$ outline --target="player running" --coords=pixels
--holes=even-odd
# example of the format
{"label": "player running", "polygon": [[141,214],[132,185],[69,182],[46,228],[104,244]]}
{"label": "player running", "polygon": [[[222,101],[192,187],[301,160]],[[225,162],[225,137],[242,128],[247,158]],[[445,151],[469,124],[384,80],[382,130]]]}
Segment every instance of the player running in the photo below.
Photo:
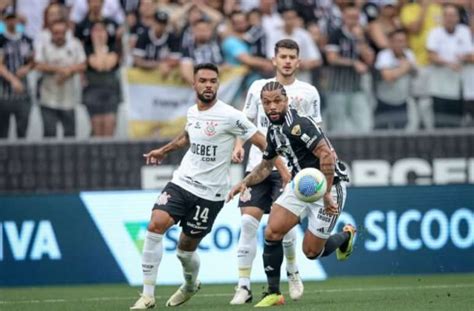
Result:
{"label": "player running", "polygon": [[[197,104],[189,108],[187,115],[187,122],[184,133],[163,147],[151,151],[144,155],[147,164],[160,164],[167,154],[175,150],[189,146],[188,150],[174,174],[172,180],[165,187],[154,205],[144,244],[142,262],[144,284],[141,296],[130,309],[135,310],[151,309],[155,306],[154,291],[158,268],[163,254],[163,237],[168,229],[175,224],[180,224],[182,228],[177,249],[177,256],[183,267],[184,282],[165,304],[169,306],[178,306],[189,300],[200,289],[200,283],[197,279],[200,263],[196,250],[202,238],[210,232],[217,215],[224,204],[226,193],[229,187],[230,166],[232,153],[236,137],[249,141],[264,150],[266,145],[265,138],[247,118],[244,114],[216,98],[219,82],[217,66],[207,63],[198,65],[194,69],[194,82],[193,86],[197,96]],[[277,166],[281,169],[287,170],[283,161],[278,161]]]}
{"label": "player running", "polygon": [[245,193],[248,187],[260,183],[271,174],[275,160],[281,155],[287,159],[293,176],[302,169],[309,167],[319,168],[325,175],[328,189],[323,198],[313,203],[306,203],[297,199],[289,183],[272,207],[265,233],[265,241],[263,257],[264,269],[267,276],[268,291],[255,307],[267,307],[284,303],[284,298],[280,291],[280,269],[283,258],[282,240],[287,233],[298,224],[302,217],[308,216],[308,228],[305,233],[303,243],[303,251],[309,260],[327,256],[337,250],[337,259],[346,260],[352,253],[354,236],[356,231],[352,225],[346,225],[340,233],[330,235],[345,204],[347,175],[343,164],[338,162],[335,151],[326,137],[313,118],[299,115],[296,110],[290,108],[284,86],[276,81],[265,83],[261,92],[262,106],[271,123],[267,135],[267,147],[263,155],[263,159],[257,167],[239,183],[233,187],[227,198],[230,199],[238,193]]}
{"label": "player running", "polygon": [[[263,109],[260,96],[263,86],[270,81],[277,81],[286,87],[289,105],[303,115],[312,116],[317,123],[321,124],[320,105],[320,97],[316,87],[296,79],[296,72],[300,64],[299,53],[300,49],[297,43],[290,39],[283,39],[275,44],[275,56],[272,61],[276,69],[276,74],[275,78],[257,80],[250,86],[243,111],[250,120],[254,122],[262,133],[266,134],[270,123]],[[282,192],[282,179],[287,182],[290,177],[288,174],[282,175],[274,169],[269,176],[259,183],[247,188],[246,192],[240,195],[239,206],[241,210],[241,233],[238,244],[238,259],[239,279],[235,294],[230,304],[243,304],[252,301],[250,277],[252,265],[256,255],[257,245],[257,232],[260,221],[264,213],[268,214],[272,204]],[[298,228],[296,226],[283,237],[283,247],[285,255],[290,297],[294,300],[300,299],[303,295],[304,287],[296,263],[296,252],[295,241]],[[251,146],[246,172],[248,173],[261,162],[262,153],[259,149]],[[238,143],[235,161],[242,161],[243,153],[237,154],[243,150]]]}

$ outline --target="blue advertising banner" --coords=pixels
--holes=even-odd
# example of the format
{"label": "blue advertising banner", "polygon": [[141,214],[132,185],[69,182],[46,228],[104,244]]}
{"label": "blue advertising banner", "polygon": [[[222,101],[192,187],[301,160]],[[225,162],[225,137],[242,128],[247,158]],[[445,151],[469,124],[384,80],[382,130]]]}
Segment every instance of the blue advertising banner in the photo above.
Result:
{"label": "blue advertising banner", "polygon": [[[23,196],[0,196],[0,286],[22,285],[127,282],[133,285],[141,284],[141,252],[151,209],[159,193],[154,191],[110,191],[106,192],[84,192],[77,195]],[[321,280],[332,276],[355,275],[373,275],[474,272],[474,185],[446,185],[440,186],[361,187],[349,187],[346,207],[340,217],[335,230],[339,230],[345,222],[357,225],[358,233],[353,255],[348,261],[339,262],[332,256],[316,261],[306,259],[298,246],[297,261],[304,280]],[[203,241],[199,251],[202,264],[199,277],[204,283],[235,282],[237,278],[237,265],[236,250],[240,229],[240,214],[235,200],[225,206],[216,221],[213,230]],[[180,229],[174,226],[164,237],[164,254],[158,274],[158,283],[163,284],[177,284],[182,282],[181,268],[175,252]],[[262,222],[258,236],[260,243],[252,272],[252,281],[263,281],[265,277],[261,259],[264,224]],[[304,223],[297,239],[300,244],[303,236]]]}
{"label": "blue advertising banner", "polygon": [[80,198],[76,195],[51,195],[45,196],[8,196],[0,197],[0,286],[11,285],[73,284],[88,283],[125,282],[125,278],[87,212]]}
{"label": "blue advertising banner", "polygon": [[346,262],[339,262],[333,257],[321,260],[327,275],[349,275],[435,273],[454,272],[474,272],[474,185],[448,185],[442,186],[366,187],[354,187],[349,189],[345,212],[341,216],[336,230],[340,230],[343,221],[357,223],[358,235],[353,256]]}

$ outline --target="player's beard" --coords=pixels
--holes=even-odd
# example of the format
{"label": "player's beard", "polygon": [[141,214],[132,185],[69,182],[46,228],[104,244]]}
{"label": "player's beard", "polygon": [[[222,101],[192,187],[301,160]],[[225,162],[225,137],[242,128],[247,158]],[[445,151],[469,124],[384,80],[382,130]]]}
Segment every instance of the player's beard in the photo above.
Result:
{"label": "player's beard", "polygon": [[273,120],[270,116],[270,114],[266,114],[267,117],[270,122],[275,125],[279,125],[283,124],[284,120],[285,120],[285,116],[287,112],[286,110],[282,111],[283,112],[278,113],[279,117],[277,120]]}
{"label": "player's beard", "polygon": [[205,98],[204,93],[200,94],[198,92],[197,96],[199,100],[205,104],[209,104],[213,102],[216,98],[217,93],[212,93],[214,94],[210,97],[206,97]]}

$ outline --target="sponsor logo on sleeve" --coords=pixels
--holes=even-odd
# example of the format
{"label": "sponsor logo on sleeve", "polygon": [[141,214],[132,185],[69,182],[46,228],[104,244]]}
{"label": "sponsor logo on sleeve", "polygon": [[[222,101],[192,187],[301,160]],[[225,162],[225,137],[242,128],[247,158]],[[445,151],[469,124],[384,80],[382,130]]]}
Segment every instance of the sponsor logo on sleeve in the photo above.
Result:
{"label": "sponsor logo on sleeve", "polygon": [[302,136],[301,134],[301,140],[306,143],[308,143],[310,139],[310,138],[307,134],[303,134]]}

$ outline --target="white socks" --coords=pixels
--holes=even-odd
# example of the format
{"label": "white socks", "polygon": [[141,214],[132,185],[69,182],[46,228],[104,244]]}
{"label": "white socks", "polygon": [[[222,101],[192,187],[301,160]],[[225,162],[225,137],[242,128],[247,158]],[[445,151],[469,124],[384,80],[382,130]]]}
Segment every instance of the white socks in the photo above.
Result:
{"label": "white socks", "polygon": [[241,231],[239,240],[238,245],[238,258],[239,278],[238,287],[246,286],[250,290],[250,277],[252,265],[254,259],[256,255],[257,245],[257,232],[259,224],[259,221],[252,216],[245,214],[243,214],[241,218]]}
{"label": "white socks", "polygon": [[294,227],[284,236],[282,244],[283,244],[283,248],[286,261],[286,266],[287,272],[292,273],[294,273],[298,271],[298,269],[296,263],[296,245],[295,247],[297,232],[299,226],[298,225]]}
{"label": "white socks", "polygon": [[158,269],[162,256],[163,252],[163,242],[162,244],[163,235],[147,231],[144,244],[142,259],[143,283],[143,293],[144,295],[153,297],[156,281]]}
{"label": "white socks", "polygon": [[185,289],[188,291],[194,291],[197,277],[199,270],[200,264],[200,260],[198,254],[194,251],[192,252],[180,250],[178,247],[177,252],[177,257],[181,262],[183,269],[183,274],[185,282],[184,283]]}

